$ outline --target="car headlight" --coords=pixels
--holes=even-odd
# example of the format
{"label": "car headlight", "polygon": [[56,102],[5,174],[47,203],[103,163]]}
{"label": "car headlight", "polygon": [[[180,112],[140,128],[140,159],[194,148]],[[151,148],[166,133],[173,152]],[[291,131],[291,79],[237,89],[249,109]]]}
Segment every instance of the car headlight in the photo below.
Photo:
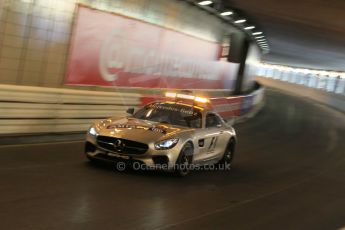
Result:
{"label": "car headlight", "polygon": [[178,142],[180,140],[176,138],[172,138],[172,139],[165,140],[157,143],[155,143],[155,149],[160,150],[169,149],[173,148]]}
{"label": "car headlight", "polygon": [[93,127],[91,127],[88,131],[89,134],[93,136],[97,136],[97,132],[95,128]]}

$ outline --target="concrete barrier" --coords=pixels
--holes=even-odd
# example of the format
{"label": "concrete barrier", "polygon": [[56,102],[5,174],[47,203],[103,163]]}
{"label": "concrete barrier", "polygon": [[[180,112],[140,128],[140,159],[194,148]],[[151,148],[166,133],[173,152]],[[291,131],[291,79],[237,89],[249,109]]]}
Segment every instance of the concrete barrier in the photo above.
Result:
{"label": "concrete barrier", "polygon": [[257,81],[264,85],[265,86],[275,88],[284,91],[292,93],[299,96],[308,98],[323,104],[327,105],[336,109],[340,111],[345,112],[345,96],[340,94],[337,94],[332,92],[328,92],[323,90],[312,88],[301,85],[291,83],[264,77],[257,77]]}
{"label": "concrete barrier", "polygon": [[113,116],[117,117],[124,116],[128,107],[138,106],[141,94],[129,93],[104,92],[66,89],[22,86],[0,85],[0,134],[22,134],[41,133],[76,132],[86,130],[95,120]]}
{"label": "concrete barrier", "polygon": [[[0,85],[0,135],[9,135],[47,133],[76,132],[86,131],[89,126],[97,120],[109,117],[121,117],[126,115],[127,108],[132,107],[139,107],[148,96],[139,93],[113,92],[106,92],[83,90],[22,86],[4,85]],[[238,97],[220,97],[210,98],[215,110],[228,119],[241,116],[251,111],[262,100],[263,94],[263,88],[252,94]]]}

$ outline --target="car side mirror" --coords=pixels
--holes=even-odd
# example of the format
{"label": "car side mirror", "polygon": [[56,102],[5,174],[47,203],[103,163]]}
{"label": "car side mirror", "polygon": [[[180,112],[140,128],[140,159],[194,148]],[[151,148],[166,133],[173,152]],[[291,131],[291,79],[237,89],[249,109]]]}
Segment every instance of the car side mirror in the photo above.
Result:
{"label": "car side mirror", "polygon": [[134,108],[128,108],[126,112],[127,112],[127,114],[133,115],[134,113]]}

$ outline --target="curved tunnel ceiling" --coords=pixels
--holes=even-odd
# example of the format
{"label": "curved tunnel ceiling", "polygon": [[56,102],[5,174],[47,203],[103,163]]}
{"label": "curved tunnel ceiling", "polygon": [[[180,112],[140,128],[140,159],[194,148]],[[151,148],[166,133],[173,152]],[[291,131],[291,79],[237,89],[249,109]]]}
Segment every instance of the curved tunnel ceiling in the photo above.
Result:
{"label": "curved tunnel ceiling", "polygon": [[345,0],[244,0],[224,0],[223,3],[228,8],[241,11],[253,22],[264,31],[270,45],[271,52],[263,56],[263,60],[270,63],[318,69],[345,71]]}

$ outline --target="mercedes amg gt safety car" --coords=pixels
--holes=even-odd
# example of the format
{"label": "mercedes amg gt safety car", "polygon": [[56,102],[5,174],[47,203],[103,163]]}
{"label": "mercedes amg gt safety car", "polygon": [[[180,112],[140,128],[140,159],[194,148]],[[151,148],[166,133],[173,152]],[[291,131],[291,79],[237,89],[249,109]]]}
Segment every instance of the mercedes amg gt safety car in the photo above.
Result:
{"label": "mercedes amg gt safety car", "polygon": [[236,134],[234,128],[226,123],[219,115],[210,108],[208,99],[187,94],[173,93],[166,93],[166,100],[152,102],[135,112],[133,107],[127,110],[128,116],[121,119],[110,118],[96,123],[91,126],[87,133],[85,148],[85,153],[88,159],[92,161],[104,161],[133,163],[136,162],[153,168],[157,167],[166,166],[164,168],[175,172],[181,176],[187,175],[190,171],[190,165],[204,165],[225,164],[230,165],[233,160],[236,142]]}

